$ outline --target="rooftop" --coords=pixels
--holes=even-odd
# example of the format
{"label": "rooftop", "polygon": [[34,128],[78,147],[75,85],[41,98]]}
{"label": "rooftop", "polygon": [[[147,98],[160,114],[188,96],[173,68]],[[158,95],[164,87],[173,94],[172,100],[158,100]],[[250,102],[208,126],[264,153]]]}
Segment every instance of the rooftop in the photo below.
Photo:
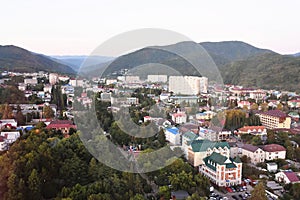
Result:
{"label": "rooftop", "polygon": [[213,142],[209,140],[194,140],[191,144],[191,145],[193,152],[200,152],[207,151],[208,148],[213,149],[213,148],[217,148],[222,147],[220,148],[228,147],[226,148],[230,149],[230,147],[228,143],[226,142]]}
{"label": "rooftop", "polygon": [[263,150],[267,152],[275,152],[282,151],[286,151],[286,150],[283,146],[276,144],[268,144],[270,145],[265,145],[263,146]]}
{"label": "rooftop", "polygon": [[279,110],[271,110],[261,113],[263,114],[275,117],[281,117],[279,118],[283,117],[287,117],[287,114]]}
{"label": "rooftop", "polygon": [[258,148],[259,150],[259,147],[249,144],[244,144],[242,147],[242,149],[244,149],[248,151],[255,152]]}

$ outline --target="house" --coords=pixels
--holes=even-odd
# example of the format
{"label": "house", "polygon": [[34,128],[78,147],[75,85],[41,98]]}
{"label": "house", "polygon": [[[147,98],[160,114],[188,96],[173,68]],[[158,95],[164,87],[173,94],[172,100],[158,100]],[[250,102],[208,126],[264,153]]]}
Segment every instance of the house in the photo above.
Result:
{"label": "house", "polygon": [[171,128],[167,128],[165,131],[166,140],[170,142],[171,144],[175,145],[179,145],[181,144],[180,135],[179,129],[177,127],[173,127]]}
{"label": "house", "polygon": [[0,129],[2,129],[6,127],[17,127],[17,123],[15,119],[1,119],[0,122]]}
{"label": "house", "polygon": [[200,165],[204,164],[203,161],[204,158],[210,155],[214,152],[220,153],[220,154],[225,156],[228,157],[230,156],[230,147],[228,143],[226,142],[215,142],[205,139],[201,140],[196,140],[192,141],[190,146],[188,148],[188,153],[187,151],[188,158],[188,162],[195,167]]}
{"label": "house", "polygon": [[214,130],[200,127],[199,132],[199,136],[206,139],[213,141],[217,141],[218,139],[218,133],[215,131]]}
{"label": "house", "polygon": [[278,165],[276,163],[272,162],[270,163],[266,163],[267,167],[267,170],[270,172],[276,172],[278,169]]}
{"label": "house", "polygon": [[186,116],[185,112],[182,112],[180,111],[176,113],[172,113],[171,116],[173,121],[177,124],[182,124],[187,122],[187,114]]}
{"label": "house", "polygon": [[265,160],[265,152],[260,148],[256,146],[249,144],[244,144],[241,148],[243,157],[244,155],[250,158],[251,159],[251,163],[256,164],[262,162],[266,161]]}
{"label": "house", "polygon": [[291,183],[293,184],[295,183],[299,183],[300,181],[298,177],[295,172],[289,171],[281,171],[283,172],[279,172],[275,174],[275,180],[278,182],[284,182],[282,183],[287,184]]}
{"label": "house", "polygon": [[265,153],[265,160],[284,159],[286,158],[286,150],[283,146],[276,144],[267,144],[269,145],[264,145],[262,148]]}
{"label": "house", "polygon": [[0,136],[4,137],[5,140],[7,144],[11,144],[17,140],[20,136],[20,132],[18,131],[2,131],[0,135]]}
{"label": "house", "polygon": [[6,138],[2,136],[0,136],[0,151],[8,150],[7,149],[7,147]]}
{"label": "house", "polygon": [[48,124],[46,128],[49,129],[59,130],[64,134],[68,134],[71,128],[76,129],[76,125],[74,125],[72,121],[66,120],[54,120],[56,121],[51,121],[49,125]]}
{"label": "house", "polygon": [[263,126],[264,126],[268,129],[285,128],[290,129],[291,121],[291,117],[290,117],[285,113],[279,110],[270,110],[266,112],[257,113]]}
{"label": "house", "polygon": [[251,103],[248,101],[239,101],[238,103],[238,107],[241,108],[247,107],[245,108],[250,109]]}
{"label": "house", "polygon": [[199,167],[199,172],[210,179],[212,182],[221,187],[228,186],[236,185],[240,185],[241,184],[242,172],[242,163],[238,156],[234,159],[225,156],[219,153],[213,152],[212,154],[207,157],[203,159],[204,163],[204,164]]}
{"label": "house", "polygon": [[239,129],[238,128],[238,133],[241,134],[245,134],[260,135],[267,135],[267,131],[265,127],[266,126],[245,126],[243,127]]}
{"label": "house", "polygon": [[216,114],[215,112],[211,111],[205,111],[201,113],[197,113],[196,115],[196,119],[201,120],[209,120],[213,118]]}
{"label": "house", "polygon": [[186,132],[182,135],[182,145],[181,143],[182,149],[186,158],[188,158],[188,149],[190,145],[192,142],[193,141],[198,139],[199,137],[198,135],[193,132],[190,131]]}

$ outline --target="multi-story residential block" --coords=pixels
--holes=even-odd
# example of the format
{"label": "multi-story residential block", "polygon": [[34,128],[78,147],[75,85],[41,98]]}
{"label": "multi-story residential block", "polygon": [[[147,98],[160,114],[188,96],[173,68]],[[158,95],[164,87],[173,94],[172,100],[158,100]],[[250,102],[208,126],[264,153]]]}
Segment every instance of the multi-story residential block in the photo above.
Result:
{"label": "multi-story residential block", "polygon": [[168,76],[166,75],[148,75],[147,77],[147,81],[150,82],[159,82],[166,83],[168,80]]}
{"label": "multi-story residential block", "polygon": [[217,131],[210,129],[200,127],[199,130],[199,136],[205,139],[213,141],[218,141],[218,135]]}
{"label": "multi-story residential block", "polygon": [[271,144],[267,145],[264,145],[262,148],[265,153],[265,160],[270,160],[281,159],[285,159],[286,157],[286,150],[283,146],[276,144]]}
{"label": "multi-story residential block", "polygon": [[197,95],[201,93],[207,93],[208,81],[209,80],[205,77],[189,76],[170,76],[169,79],[169,91],[174,93],[176,94],[193,95]]}
{"label": "multi-story residential block", "polygon": [[171,116],[172,120],[177,124],[182,124],[187,122],[187,114],[186,116],[185,112],[178,111],[180,112],[172,113]]}
{"label": "multi-story residential block", "polygon": [[5,137],[1,136],[0,137],[0,151],[8,150],[7,149],[7,145]]}
{"label": "multi-story residential block", "polygon": [[279,110],[269,110],[269,111],[256,114],[260,117],[260,120],[263,126],[264,126],[268,129],[283,128],[289,129],[291,124],[291,117],[290,117],[285,113]]}
{"label": "multi-story residential block", "polygon": [[181,135],[178,128],[174,127],[170,128],[165,129],[165,132],[166,140],[170,142],[171,144],[176,145],[180,145],[181,143]]}
{"label": "multi-story residential block", "polygon": [[228,186],[237,185],[241,184],[242,172],[242,163],[238,156],[234,159],[231,158],[223,155],[219,153],[213,152],[212,154],[207,157],[203,159],[204,163],[204,164],[199,167],[199,171],[204,175],[209,178],[212,182],[219,186]]}
{"label": "multi-story residential block", "polygon": [[230,147],[228,143],[226,142],[214,142],[204,139],[206,140],[195,140],[191,142],[191,144],[188,149],[188,162],[192,165],[196,167],[197,166],[204,164],[203,159],[208,156],[212,154],[214,152],[220,153],[222,155],[228,157],[230,157]]}
{"label": "multi-story residential block", "polygon": [[188,156],[188,149],[190,146],[192,142],[193,141],[199,139],[199,136],[193,132],[191,131],[187,131],[189,132],[184,132],[186,133],[182,134],[182,145],[181,143],[182,149],[187,160]]}
{"label": "multi-story residential block", "polygon": [[49,76],[49,83],[52,85],[56,84],[59,80],[58,79],[59,75],[56,73],[50,73]]}
{"label": "multi-story residential block", "polygon": [[256,164],[262,162],[266,161],[265,160],[265,152],[260,148],[256,146],[249,144],[245,144],[241,147],[242,153],[242,155],[244,155],[250,158],[251,159],[251,163]]}

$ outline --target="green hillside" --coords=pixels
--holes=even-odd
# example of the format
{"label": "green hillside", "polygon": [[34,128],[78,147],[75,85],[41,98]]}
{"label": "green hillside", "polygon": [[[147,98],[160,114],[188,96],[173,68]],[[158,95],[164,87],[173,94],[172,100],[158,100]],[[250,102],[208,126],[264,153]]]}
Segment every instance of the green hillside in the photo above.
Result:
{"label": "green hillside", "polygon": [[58,63],[52,60],[45,56],[31,52],[21,48],[14,46],[11,45],[7,46],[0,46],[0,70],[4,71],[4,70],[8,71],[23,72],[34,72],[41,71],[52,72],[56,72],[66,74],[75,74],[75,71],[73,69],[66,65]]}

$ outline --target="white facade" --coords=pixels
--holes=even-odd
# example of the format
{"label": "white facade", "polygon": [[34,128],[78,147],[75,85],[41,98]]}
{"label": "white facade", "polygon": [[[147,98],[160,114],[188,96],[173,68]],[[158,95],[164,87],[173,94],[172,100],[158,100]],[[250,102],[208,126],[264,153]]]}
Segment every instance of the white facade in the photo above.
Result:
{"label": "white facade", "polygon": [[148,75],[147,77],[147,81],[150,82],[160,82],[164,83],[167,82],[168,78],[167,75]]}
{"label": "white facade", "polygon": [[177,113],[175,113],[171,114],[172,119],[175,123],[180,124],[186,123],[187,121],[187,115],[185,113],[181,112]]}
{"label": "white facade", "polygon": [[173,128],[169,128],[165,130],[165,132],[166,140],[170,142],[171,144],[176,145],[180,145],[181,143],[179,129],[175,127],[171,127]]}
{"label": "white facade", "polygon": [[54,73],[50,73],[49,76],[49,83],[52,85],[56,84],[58,81],[58,76],[59,78],[58,74]]}
{"label": "white facade", "polygon": [[206,77],[188,76],[170,76],[169,79],[169,91],[174,93],[176,94],[193,95],[197,95],[201,93],[207,93],[208,80]]}
{"label": "white facade", "polygon": [[10,144],[16,141],[20,136],[20,132],[18,131],[10,132],[2,131],[1,134],[2,137],[4,137],[7,143]]}
{"label": "white facade", "polygon": [[32,78],[28,79],[24,79],[24,84],[36,85],[38,82],[36,78]]}

